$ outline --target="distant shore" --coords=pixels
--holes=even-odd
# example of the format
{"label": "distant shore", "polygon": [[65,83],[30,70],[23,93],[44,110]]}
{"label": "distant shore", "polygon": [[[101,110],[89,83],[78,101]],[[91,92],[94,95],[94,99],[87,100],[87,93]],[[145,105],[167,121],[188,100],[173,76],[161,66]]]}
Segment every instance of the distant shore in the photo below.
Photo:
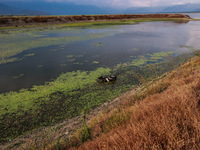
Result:
{"label": "distant shore", "polygon": [[129,14],[125,15],[90,15],[70,16],[4,16],[0,17],[0,27],[17,27],[22,26],[37,25],[56,24],[70,23],[79,22],[92,22],[96,21],[96,22],[100,21],[104,21],[119,20],[123,22],[124,21],[132,19],[191,19],[190,16],[181,14]]}

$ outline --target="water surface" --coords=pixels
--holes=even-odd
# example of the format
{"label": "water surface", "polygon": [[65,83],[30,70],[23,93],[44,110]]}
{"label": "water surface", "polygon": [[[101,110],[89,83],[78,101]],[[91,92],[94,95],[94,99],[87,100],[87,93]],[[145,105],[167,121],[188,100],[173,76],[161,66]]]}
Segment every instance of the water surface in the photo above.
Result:
{"label": "water surface", "polygon": [[192,18],[196,19],[200,19],[200,13],[183,13],[187,15],[188,15]]}
{"label": "water surface", "polygon": [[[10,35],[0,41],[2,43],[10,43],[17,40],[19,41],[25,37],[30,38],[34,41],[35,39],[40,41],[48,39],[52,45],[46,46],[41,46],[37,48],[30,49],[11,57],[16,57],[20,61],[0,65],[0,92],[6,92],[23,88],[29,88],[35,85],[40,85],[53,80],[62,72],[69,72],[79,70],[84,70],[89,71],[94,70],[100,67],[108,67],[112,68],[118,64],[131,61],[136,58],[143,55],[156,53],[157,52],[167,52],[174,51],[177,55],[183,53],[189,52],[200,48],[200,22],[196,21],[184,22],[185,23],[177,22],[168,21],[164,22],[146,22],[133,25],[123,25],[93,28],[79,29],[67,29],[36,32],[29,34],[24,33],[17,35],[17,38]],[[73,38],[77,40],[70,40]]]}

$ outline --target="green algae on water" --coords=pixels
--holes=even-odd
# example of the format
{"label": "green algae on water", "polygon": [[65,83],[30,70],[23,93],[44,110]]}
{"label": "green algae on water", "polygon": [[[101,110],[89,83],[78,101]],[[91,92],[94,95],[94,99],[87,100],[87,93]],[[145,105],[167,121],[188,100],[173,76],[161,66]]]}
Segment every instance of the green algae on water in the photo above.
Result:
{"label": "green algae on water", "polygon": [[35,56],[35,53],[29,53],[31,54],[26,54],[25,57],[28,57]]}
{"label": "green algae on water", "polygon": [[99,64],[101,62],[95,61],[91,62],[94,64]]}
{"label": "green algae on water", "polygon": [[19,75],[12,77],[15,79],[20,78],[24,76],[24,74],[19,74]]}
{"label": "green algae on water", "polygon": [[[8,58],[18,54],[23,52],[23,51],[35,48],[52,46],[55,45],[61,45],[60,50],[61,49],[65,49],[66,45],[76,41],[91,40],[89,39],[101,38],[109,35],[106,33],[92,33],[88,35],[83,34],[78,36],[75,35],[71,36],[58,37],[48,36],[35,36],[33,35],[38,34],[39,31],[31,33],[29,33],[33,31],[29,31],[22,33],[18,33],[15,31],[8,31],[11,33],[7,34],[2,34],[7,36],[3,37],[5,36],[0,36],[0,41],[2,41],[2,43],[0,43],[0,58],[3,58],[3,62],[1,59],[0,64],[13,61],[15,61],[17,60]],[[60,29],[57,30],[49,31],[44,32],[48,35],[48,33],[55,33],[59,32]],[[63,30],[62,28],[62,32],[68,32],[72,30],[67,29]],[[52,51],[56,51],[60,49],[58,49],[54,50],[49,50]],[[83,31],[79,30],[80,33]]]}

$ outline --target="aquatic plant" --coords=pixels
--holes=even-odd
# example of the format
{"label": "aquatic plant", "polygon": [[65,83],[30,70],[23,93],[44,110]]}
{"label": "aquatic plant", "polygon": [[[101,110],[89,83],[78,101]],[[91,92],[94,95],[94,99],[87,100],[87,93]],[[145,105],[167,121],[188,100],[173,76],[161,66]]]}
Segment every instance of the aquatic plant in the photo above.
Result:
{"label": "aquatic plant", "polygon": [[20,74],[17,76],[12,77],[15,79],[16,79],[21,77],[25,75],[24,74]]}
{"label": "aquatic plant", "polygon": [[[34,35],[39,33],[35,32],[37,33],[30,33],[30,31],[23,33],[17,33],[10,31],[9,35],[5,33],[0,36],[0,41],[1,39],[2,43],[0,43],[1,50],[0,48],[0,58],[3,58],[0,60],[0,64],[1,64],[18,60],[18,61],[21,59],[16,58],[14,59],[10,57],[12,57],[27,50],[35,48],[52,46],[53,45],[62,45],[61,49],[64,48],[64,45],[77,41],[88,40],[96,38],[101,38],[106,36],[109,34],[103,33],[97,34],[97,33],[86,35],[82,34],[84,35],[75,36],[77,35],[71,36],[58,37],[48,36],[36,36]],[[69,29],[61,30],[64,32],[69,32]],[[51,31],[45,33],[46,35],[50,35]],[[56,30],[52,33],[56,33],[60,31]],[[34,56],[29,54],[30,55],[25,55],[25,57],[30,56]],[[78,31],[81,32],[81,30]]]}
{"label": "aquatic plant", "polygon": [[93,61],[93,64],[99,64],[101,62],[96,61]]}

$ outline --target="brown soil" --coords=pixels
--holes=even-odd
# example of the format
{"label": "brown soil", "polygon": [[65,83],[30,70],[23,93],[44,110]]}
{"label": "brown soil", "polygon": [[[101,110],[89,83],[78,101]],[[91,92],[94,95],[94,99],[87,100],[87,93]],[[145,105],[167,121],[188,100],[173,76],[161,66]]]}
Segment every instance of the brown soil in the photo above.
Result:
{"label": "brown soil", "polygon": [[0,17],[0,27],[15,26],[17,27],[18,26],[35,25],[52,24],[67,23],[85,21],[97,21],[116,20],[132,19],[149,18],[167,18],[169,19],[174,18],[189,19],[191,18],[187,15],[179,14],[137,14],[132,14],[128,15],[90,15],[72,16],[26,16],[14,17],[16,16],[8,17]]}

